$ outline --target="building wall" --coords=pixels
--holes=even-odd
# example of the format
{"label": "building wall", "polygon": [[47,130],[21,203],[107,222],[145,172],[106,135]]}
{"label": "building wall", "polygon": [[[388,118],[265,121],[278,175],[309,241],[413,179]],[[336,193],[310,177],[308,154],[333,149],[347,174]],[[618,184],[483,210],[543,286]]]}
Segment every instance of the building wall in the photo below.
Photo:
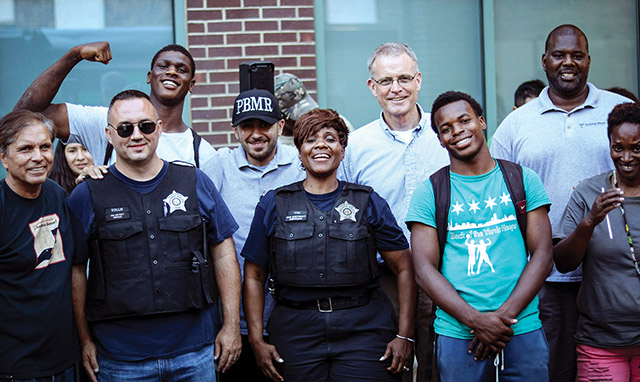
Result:
{"label": "building wall", "polygon": [[248,61],[271,61],[275,66],[276,74],[283,72],[293,73],[302,79],[307,90],[316,99],[316,77],[314,7],[313,0],[186,0],[187,46],[196,61],[197,72],[196,83],[191,99],[192,127],[216,147],[238,145],[230,125],[233,102],[239,91],[238,68],[240,63]]}

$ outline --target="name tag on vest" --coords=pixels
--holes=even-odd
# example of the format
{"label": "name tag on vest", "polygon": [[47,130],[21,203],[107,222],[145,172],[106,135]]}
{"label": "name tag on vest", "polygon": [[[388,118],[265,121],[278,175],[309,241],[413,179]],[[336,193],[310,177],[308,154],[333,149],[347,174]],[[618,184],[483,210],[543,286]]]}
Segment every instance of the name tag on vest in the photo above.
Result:
{"label": "name tag on vest", "polygon": [[105,209],[105,221],[109,222],[110,221],[123,220],[130,219],[130,211],[129,207],[113,207]]}
{"label": "name tag on vest", "polygon": [[307,221],[307,212],[305,211],[288,211],[286,218],[285,216],[285,221],[287,222],[302,221]]}

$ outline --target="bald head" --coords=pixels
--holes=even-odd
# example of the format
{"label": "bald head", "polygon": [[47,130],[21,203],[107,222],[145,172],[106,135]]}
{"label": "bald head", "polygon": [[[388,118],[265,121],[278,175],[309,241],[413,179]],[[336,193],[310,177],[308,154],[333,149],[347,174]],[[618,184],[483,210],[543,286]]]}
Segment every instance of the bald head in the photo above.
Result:
{"label": "bald head", "polygon": [[555,38],[562,36],[569,36],[574,35],[583,38],[586,46],[587,52],[588,54],[588,40],[586,36],[583,31],[576,26],[571,24],[565,24],[557,27],[550,32],[546,40],[545,45],[545,54],[549,51],[550,46],[550,42]]}

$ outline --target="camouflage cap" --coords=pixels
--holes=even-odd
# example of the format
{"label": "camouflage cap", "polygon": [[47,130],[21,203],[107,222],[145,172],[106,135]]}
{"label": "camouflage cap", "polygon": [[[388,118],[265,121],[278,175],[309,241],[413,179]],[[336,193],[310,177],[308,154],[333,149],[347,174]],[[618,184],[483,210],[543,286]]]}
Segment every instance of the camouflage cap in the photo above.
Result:
{"label": "camouflage cap", "polygon": [[275,96],[278,100],[279,106],[286,117],[293,120],[297,120],[300,116],[308,111],[315,109],[319,107],[315,101],[307,92],[301,80],[295,75],[287,73],[283,73],[274,77]]}

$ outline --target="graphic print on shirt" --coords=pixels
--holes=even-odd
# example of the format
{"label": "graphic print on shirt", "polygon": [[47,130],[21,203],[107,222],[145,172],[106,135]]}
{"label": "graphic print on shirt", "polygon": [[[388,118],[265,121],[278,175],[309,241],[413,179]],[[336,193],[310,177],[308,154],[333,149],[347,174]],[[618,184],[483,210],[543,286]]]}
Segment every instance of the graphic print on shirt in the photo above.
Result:
{"label": "graphic print on shirt", "polygon": [[461,251],[459,255],[467,257],[466,266],[467,276],[479,275],[482,271],[496,273],[492,259],[492,250],[493,246],[499,238],[500,233],[514,231],[517,227],[517,220],[513,212],[511,196],[503,191],[501,195],[487,196],[481,201],[472,198],[468,200],[452,200],[448,224],[449,240],[462,248],[466,248],[466,251]]}
{"label": "graphic print on shirt", "polygon": [[35,269],[42,269],[54,264],[65,260],[62,237],[58,229],[60,222],[59,218],[57,214],[44,216],[29,224],[30,230],[34,238],[34,249],[36,257],[36,265]]}

